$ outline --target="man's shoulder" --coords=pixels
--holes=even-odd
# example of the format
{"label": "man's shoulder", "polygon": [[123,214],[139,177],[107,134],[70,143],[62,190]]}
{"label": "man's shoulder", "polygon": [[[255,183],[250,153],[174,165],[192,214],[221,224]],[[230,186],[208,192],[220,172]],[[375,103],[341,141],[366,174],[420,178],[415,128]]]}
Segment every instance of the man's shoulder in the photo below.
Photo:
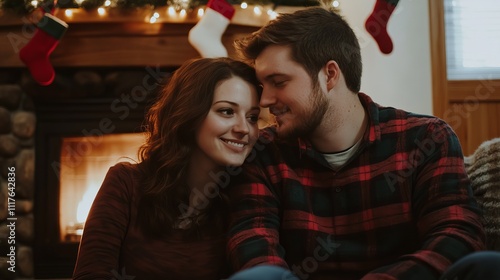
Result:
{"label": "man's shoulder", "polygon": [[379,106],[379,121],[381,124],[386,123],[394,123],[395,121],[412,123],[415,125],[425,126],[431,124],[440,126],[444,125],[445,126],[449,125],[445,121],[435,116],[421,113],[416,113],[409,111],[392,107],[387,107]]}

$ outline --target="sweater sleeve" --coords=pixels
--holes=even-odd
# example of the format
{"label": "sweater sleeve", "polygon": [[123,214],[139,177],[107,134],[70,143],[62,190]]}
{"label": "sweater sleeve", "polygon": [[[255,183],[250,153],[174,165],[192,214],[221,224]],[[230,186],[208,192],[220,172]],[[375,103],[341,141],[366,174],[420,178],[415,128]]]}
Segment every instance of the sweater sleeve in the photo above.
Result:
{"label": "sweater sleeve", "polygon": [[84,231],[80,244],[78,256],[73,276],[75,280],[113,279],[113,273],[119,272],[119,257],[121,244],[125,236],[130,215],[130,209],[132,192],[130,184],[126,179],[131,177],[127,174],[124,165],[120,164],[110,168],[95,198],[85,224]]}
{"label": "sweater sleeve", "polygon": [[279,241],[279,229],[280,225],[279,208],[279,202],[277,196],[269,188],[270,184],[266,183],[265,175],[260,167],[254,164],[247,164],[243,170],[237,180],[230,190],[231,211],[231,220],[229,236],[229,240],[227,245],[229,261],[231,260],[234,272],[261,264],[269,264],[281,266],[287,268],[287,265],[284,259],[284,250]]}
{"label": "sweater sleeve", "polygon": [[390,280],[417,279],[437,279],[449,266],[460,258],[472,252],[484,249],[485,234],[480,219],[480,211],[472,194],[470,183],[465,171],[463,156],[458,138],[449,126],[438,119],[425,128],[415,142],[423,157],[415,158],[412,173],[413,178],[412,203],[412,209],[416,219],[421,242],[421,246],[417,251],[400,257],[393,263],[375,270],[364,276],[362,280],[386,279]]}

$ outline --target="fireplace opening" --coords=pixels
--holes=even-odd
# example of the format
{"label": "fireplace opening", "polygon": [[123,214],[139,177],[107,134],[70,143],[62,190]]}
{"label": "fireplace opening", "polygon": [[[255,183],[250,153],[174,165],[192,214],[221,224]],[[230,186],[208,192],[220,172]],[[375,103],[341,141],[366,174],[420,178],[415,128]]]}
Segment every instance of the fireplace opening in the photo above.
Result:
{"label": "fireplace opening", "polygon": [[69,137],[62,138],[60,162],[61,163],[60,176],[60,190],[59,215],[60,237],[62,242],[80,242],[84,227],[85,222],[94,199],[102,183],[109,168],[115,164],[124,161],[134,163],[138,162],[137,152],[140,146],[144,143],[145,139],[143,133],[124,133],[120,134],[115,134],[99,136]]}

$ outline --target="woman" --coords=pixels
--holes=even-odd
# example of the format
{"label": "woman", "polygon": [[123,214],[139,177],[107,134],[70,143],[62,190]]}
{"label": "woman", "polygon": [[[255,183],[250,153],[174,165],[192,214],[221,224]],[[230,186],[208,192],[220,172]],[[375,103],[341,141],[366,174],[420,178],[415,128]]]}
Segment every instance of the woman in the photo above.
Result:
{"label": "woman", "polygon": [[225,253],[226,205],[219,178],[228,166],[240,166],[249,154],[258,136],[257,122],[260,110],[258,105],[259,89],[254,70],[246,64],[226,58],[212,59],[197,59],[186,62],[175,72],[155,103],[148,112],[146,123],[147,141],[139,150],[140,164],[119,163],[110,169],[95,199],[85,226],[73,279],[205,279],[220,279],[228,276]]}

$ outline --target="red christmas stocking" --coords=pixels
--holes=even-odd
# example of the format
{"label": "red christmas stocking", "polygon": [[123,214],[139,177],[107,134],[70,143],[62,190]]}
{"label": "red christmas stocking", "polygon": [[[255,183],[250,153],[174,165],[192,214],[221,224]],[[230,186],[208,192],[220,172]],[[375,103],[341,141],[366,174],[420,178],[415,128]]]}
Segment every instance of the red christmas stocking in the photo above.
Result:
{"label": "red christmas stocking", "polygon": [[400,0],[376,0],[375,6],[372,12],[366,21],[365,26],[366,30],[370,33],[377,43],[382,53],[387,54],[391,53],[393,49],[393,44],[391,39],[387,32],[387,24],[389,19],[397,5]]}
{"label": "red christmas stocking", "polygon": [[190,30],[188,38],[192,46],[200,53],[202,57],[228,57],[227,51],[221,41],[222,36],[235,13],[235,9],[225,0],[210,0],[207,5],[207,8],[205,14],[195,26]]}
{"label": "red christmas stocking", "polygon": [[49,61],[49,57],[58,44],[60,39],[64,34],[69,26],[66,23],[50,14],[51,13],[45,13],[43,17],[37,25],[37,29],[32,39],[20,50],[19,57],[26,65],[35,81],[44,86],[51,84],[55,76],[54,70]]}

